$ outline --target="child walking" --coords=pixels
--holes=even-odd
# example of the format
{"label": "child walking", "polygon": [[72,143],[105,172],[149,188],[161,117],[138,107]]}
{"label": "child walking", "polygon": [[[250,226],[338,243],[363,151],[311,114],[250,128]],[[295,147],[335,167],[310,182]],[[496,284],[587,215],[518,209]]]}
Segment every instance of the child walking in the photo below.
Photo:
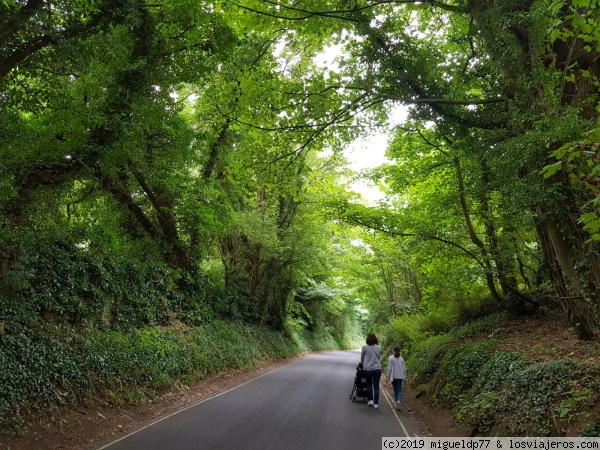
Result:
{"label": "child walking", "polygon": [[393,355],[390,355],[388,361],[387,372],[388,378],[393,387],[395,400],[396,400],[396,409],[400,411],[401,402],[403,394],[402,391],[402,384],[407,378],[406,370],[404,360],[400,355],[400,349],[398,345],[393,347]]}

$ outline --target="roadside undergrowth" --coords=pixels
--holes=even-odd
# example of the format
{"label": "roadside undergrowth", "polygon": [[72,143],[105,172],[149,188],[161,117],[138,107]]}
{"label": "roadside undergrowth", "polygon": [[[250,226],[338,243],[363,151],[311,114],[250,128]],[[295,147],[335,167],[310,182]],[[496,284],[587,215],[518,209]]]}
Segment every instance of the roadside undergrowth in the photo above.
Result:
{"label": "roadside undergrowth", "polygon": [[34,329],[23,328],[20,332],[0,333],[0,366],[11,369],[1,371],[0,380],[2,391],[0,398],[0,434],[15,435],[26,433],[34,417],[37,424],[44,418],[51,421],[53,415],[65,409],[92,402],[114,408],[123,408],[151,401],[161,393],[171,389],[184,389],[213,375],[236,371],[252,370],[262,363],[294,357],[308,351],[348,348],[352,346],[352,337],[345,339],[336,338],[327,327],[312,331],[292,329],[281,331],[241,323],[215,320],[204,325],[192,327],[177,322],[170,326],[135,329],[128,331],[107,331],[91,330],[82,333],[66,326],[57,326]]}
{"label": "roadside undergrowth", "polygon": [[600,343],[597,338],[590,342],[579,341],[572,330],[564,326],[561,317],[531,317],[511,318],[503,315],[487,317],[453,329],[446,333],[430,336],[412,344],[406,353],[411,385],[417,390],[420,399],[453,413],[456,422],[469,427],[473,436],[600,436]]}

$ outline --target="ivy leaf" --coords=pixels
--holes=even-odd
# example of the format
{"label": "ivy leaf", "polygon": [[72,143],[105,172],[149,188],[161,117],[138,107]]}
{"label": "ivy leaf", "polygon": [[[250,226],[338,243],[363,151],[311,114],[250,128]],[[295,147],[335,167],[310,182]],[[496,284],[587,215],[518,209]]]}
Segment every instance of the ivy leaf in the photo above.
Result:
{"label": "ivy leaf", "polygon": [[543,175],[544,179],[546,179],[552,176],[557,172],[562,169],[562,161],[557,161],[559,162],[544,167],[539,173]]}

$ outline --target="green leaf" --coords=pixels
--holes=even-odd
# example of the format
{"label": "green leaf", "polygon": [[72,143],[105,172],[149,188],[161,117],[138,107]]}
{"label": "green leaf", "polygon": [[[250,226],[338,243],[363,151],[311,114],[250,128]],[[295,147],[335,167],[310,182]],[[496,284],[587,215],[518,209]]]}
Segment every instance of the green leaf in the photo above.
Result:
{"label": "green leaf", "polygon": [[552,176],[557,172],[562,169],[562,161],[559,161],[559,162],[546,166],[542,169],[541,169],[539,173],[542,174],[545,179],[546,179]]}

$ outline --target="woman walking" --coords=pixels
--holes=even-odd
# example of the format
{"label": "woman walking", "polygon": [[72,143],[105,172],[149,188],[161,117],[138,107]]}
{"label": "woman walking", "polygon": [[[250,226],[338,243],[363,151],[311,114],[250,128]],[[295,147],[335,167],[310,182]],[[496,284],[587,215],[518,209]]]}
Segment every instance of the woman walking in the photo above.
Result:
{"label": "woman walking", "polygon": [[400,355],[400,349],[398,345],[393,347],[393,355],[390,355],[388,361],[387,372],[388,378],[393,387],[395,400],[396,400],[396,409],[400,411],[401,401],[403,396],[402,387],[403,381],[405,381],[407,377],[404,360]]}
{"label": "woman walking", "polygon": [[362,346],[361,355],[361,362],[365,371],[367,385],[368,405],[378,409],[379,395],[379,385],[382,372],[381,361],[380,362],[381,348],[375,334],[371,332],[367,335],[366,344]]}

